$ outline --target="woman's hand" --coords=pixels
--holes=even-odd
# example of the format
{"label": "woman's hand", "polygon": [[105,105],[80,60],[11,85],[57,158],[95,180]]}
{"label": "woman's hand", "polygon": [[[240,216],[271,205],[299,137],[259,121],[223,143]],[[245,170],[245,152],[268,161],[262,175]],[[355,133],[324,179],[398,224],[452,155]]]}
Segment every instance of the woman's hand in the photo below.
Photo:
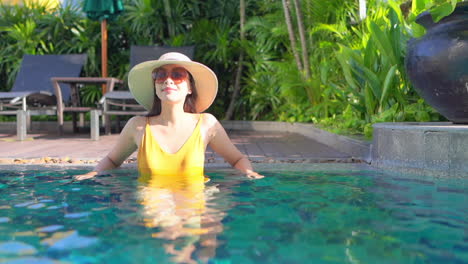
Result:
{"label": "woman's hand", "polygon": [[74,180],[78,180],[79,181],[95,177],[98,173],[99,172],[93,171],[90,172],[85,174],[80,175],[76,175],[72,178],[74,178]]}
{"label": "woman's hand", "polygon": [[266,177],[262,175],[257,173],[258,172],[250,171],[252,172],[248,172],[246,176],[251,179],[260,179]]}
{"label": "woman's hand", "polygon": [[99,161],[99,162],[93,171],[80,175],[76,175],[72,178],[79,181],[92,178],[99,174],[99,173],[119,167],[125,159],[126,159],[137,149],[137,145],[135,144],[134,137],[138,126],[142,127],[145,123],[145,117],[132,117],[127,123],[122,131],[116,144],[109,154]]}
{"label": "woman's hand", "polygon": [[100,161],[93,171],[80,175],[76,175],[72,178],[79,181],[92,178],[99,174],[101,172],[116,168],[121,164],[116,164],[107,154],[107,156],[100,160]]}

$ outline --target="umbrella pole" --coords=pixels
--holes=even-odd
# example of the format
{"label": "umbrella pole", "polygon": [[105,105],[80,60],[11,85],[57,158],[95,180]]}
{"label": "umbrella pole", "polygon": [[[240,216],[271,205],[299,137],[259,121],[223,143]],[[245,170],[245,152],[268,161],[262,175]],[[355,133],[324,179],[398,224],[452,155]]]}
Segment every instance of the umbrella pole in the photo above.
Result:
{"label": "umbrella pole", "polygon": [[[101,22],[101,63],[102,77],[108,77],[107,60],[108,62],[107,49],[108,36],[107,31],[107,21],[108,20],[104,19]],[[102,94],[104,95],[106,92],[106,88],[107,88],[105,84],[103,84],[102,87]]]}

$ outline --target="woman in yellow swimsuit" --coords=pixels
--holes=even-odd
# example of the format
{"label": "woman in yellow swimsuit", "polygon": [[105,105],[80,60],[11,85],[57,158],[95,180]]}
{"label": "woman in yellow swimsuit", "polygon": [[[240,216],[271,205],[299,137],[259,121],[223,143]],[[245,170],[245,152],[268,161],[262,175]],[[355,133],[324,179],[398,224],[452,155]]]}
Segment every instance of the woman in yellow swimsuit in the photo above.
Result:
{"label": "woman in yellow swimsuit", "polygon": [[[135,66],[129,73],[129,87],[136,100],[149,111],[148,116],[137,116],[130,119],[122,131],[116,145],[98,164],[92,172],[74,177],[78,180],[91,178],[104,171],[119,167],[132,153],[138,149],[138,169],[142,178],[153,177],[151,181],[162,183],[166,181],[174,182],[171,176],[184,177],[191,182],[203,182],[204,154],[208,145],[234,167],[250,178],[260,178],[264,177],[254,171],[250,162],[232,143],[224,129],[216,118],[211,114],[203,113],[213,102],[217,92],[218,81],[213,71],[203,64],[192,61],[186,56],[180,53],[173,52],[162,55],[158,60],[144,62]],[[158,175],[156,180],[153,175]]]}
{"label": "woman in yellow swimsuit", "polygon": [[216,245],[216,236],[222,229],[220,214],[211,212],[206,207],[206,200],[211,194],[204,189],[204,170],[205,150],[208,145],[234,167],[250,178],[260,178],[264,177],[254,171],[249,160],[233,145],[224,129],[214,116],[203,112],[212,104],[217,92],[218,81],[213,71],[203,64],[192,61],[181,53],[166,53],[157,60],[144,62],[135,66],[129,73],[129,87],[136,100],[149,111],[149,115],[133,117],[129,120],[123,130],[116,145],[99,163],[93,171],[83,175],[74,176],[79,180],[91,178],[104,171],[116,168],[138,148],[138,166],[140,186],[138,197],[143,207],[143,224],[148,227],[159,227],[161,231],[151,234],[155,237],[166,238],[169,242],[181,237],[187,240],[181,250],[175,250],[175,244],[168,244],[166,250],[182,262],[191,262],[191,255],[195,249],[194,243],[199,240],[201,245],[205,245],[205,258],[212,256]]}

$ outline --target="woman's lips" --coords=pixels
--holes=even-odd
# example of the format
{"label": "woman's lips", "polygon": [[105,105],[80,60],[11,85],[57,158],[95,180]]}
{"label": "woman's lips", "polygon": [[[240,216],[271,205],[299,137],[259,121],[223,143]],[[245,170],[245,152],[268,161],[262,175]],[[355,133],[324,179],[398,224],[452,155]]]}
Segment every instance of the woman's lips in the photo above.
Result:
{"label": "woman's lips", "polygon": [[162,90],[164,91],[162,92],[168,92],[177,91],[177,89],[171,88],[166,88]]}

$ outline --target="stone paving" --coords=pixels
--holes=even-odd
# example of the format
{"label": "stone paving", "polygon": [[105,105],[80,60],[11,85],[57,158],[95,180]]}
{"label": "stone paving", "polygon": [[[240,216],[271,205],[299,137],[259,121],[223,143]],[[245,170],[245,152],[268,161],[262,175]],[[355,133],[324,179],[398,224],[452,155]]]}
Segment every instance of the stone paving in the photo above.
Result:
{"label": "stone paving", "polygon": [[[60,137],[52,133],[46,134],[28,134],[28,141],[17,141],[15,134],[0,134],[0,164],[38,164],[51,163],[94,164],[109,152],[118,138],[117,134],[101,136],[99,141],[93,141],[89,138],[89,134],[66,134]],[[228,135],[241,152],[248,156],[251,161],[255,163],[297,163],[356,162],[351,156],[296,133],[228,130]],[[206,154],[206,163],[224,163],[223,159],[208,148]],[[136,151],[126,162],[132,163],[136,161]]]}

